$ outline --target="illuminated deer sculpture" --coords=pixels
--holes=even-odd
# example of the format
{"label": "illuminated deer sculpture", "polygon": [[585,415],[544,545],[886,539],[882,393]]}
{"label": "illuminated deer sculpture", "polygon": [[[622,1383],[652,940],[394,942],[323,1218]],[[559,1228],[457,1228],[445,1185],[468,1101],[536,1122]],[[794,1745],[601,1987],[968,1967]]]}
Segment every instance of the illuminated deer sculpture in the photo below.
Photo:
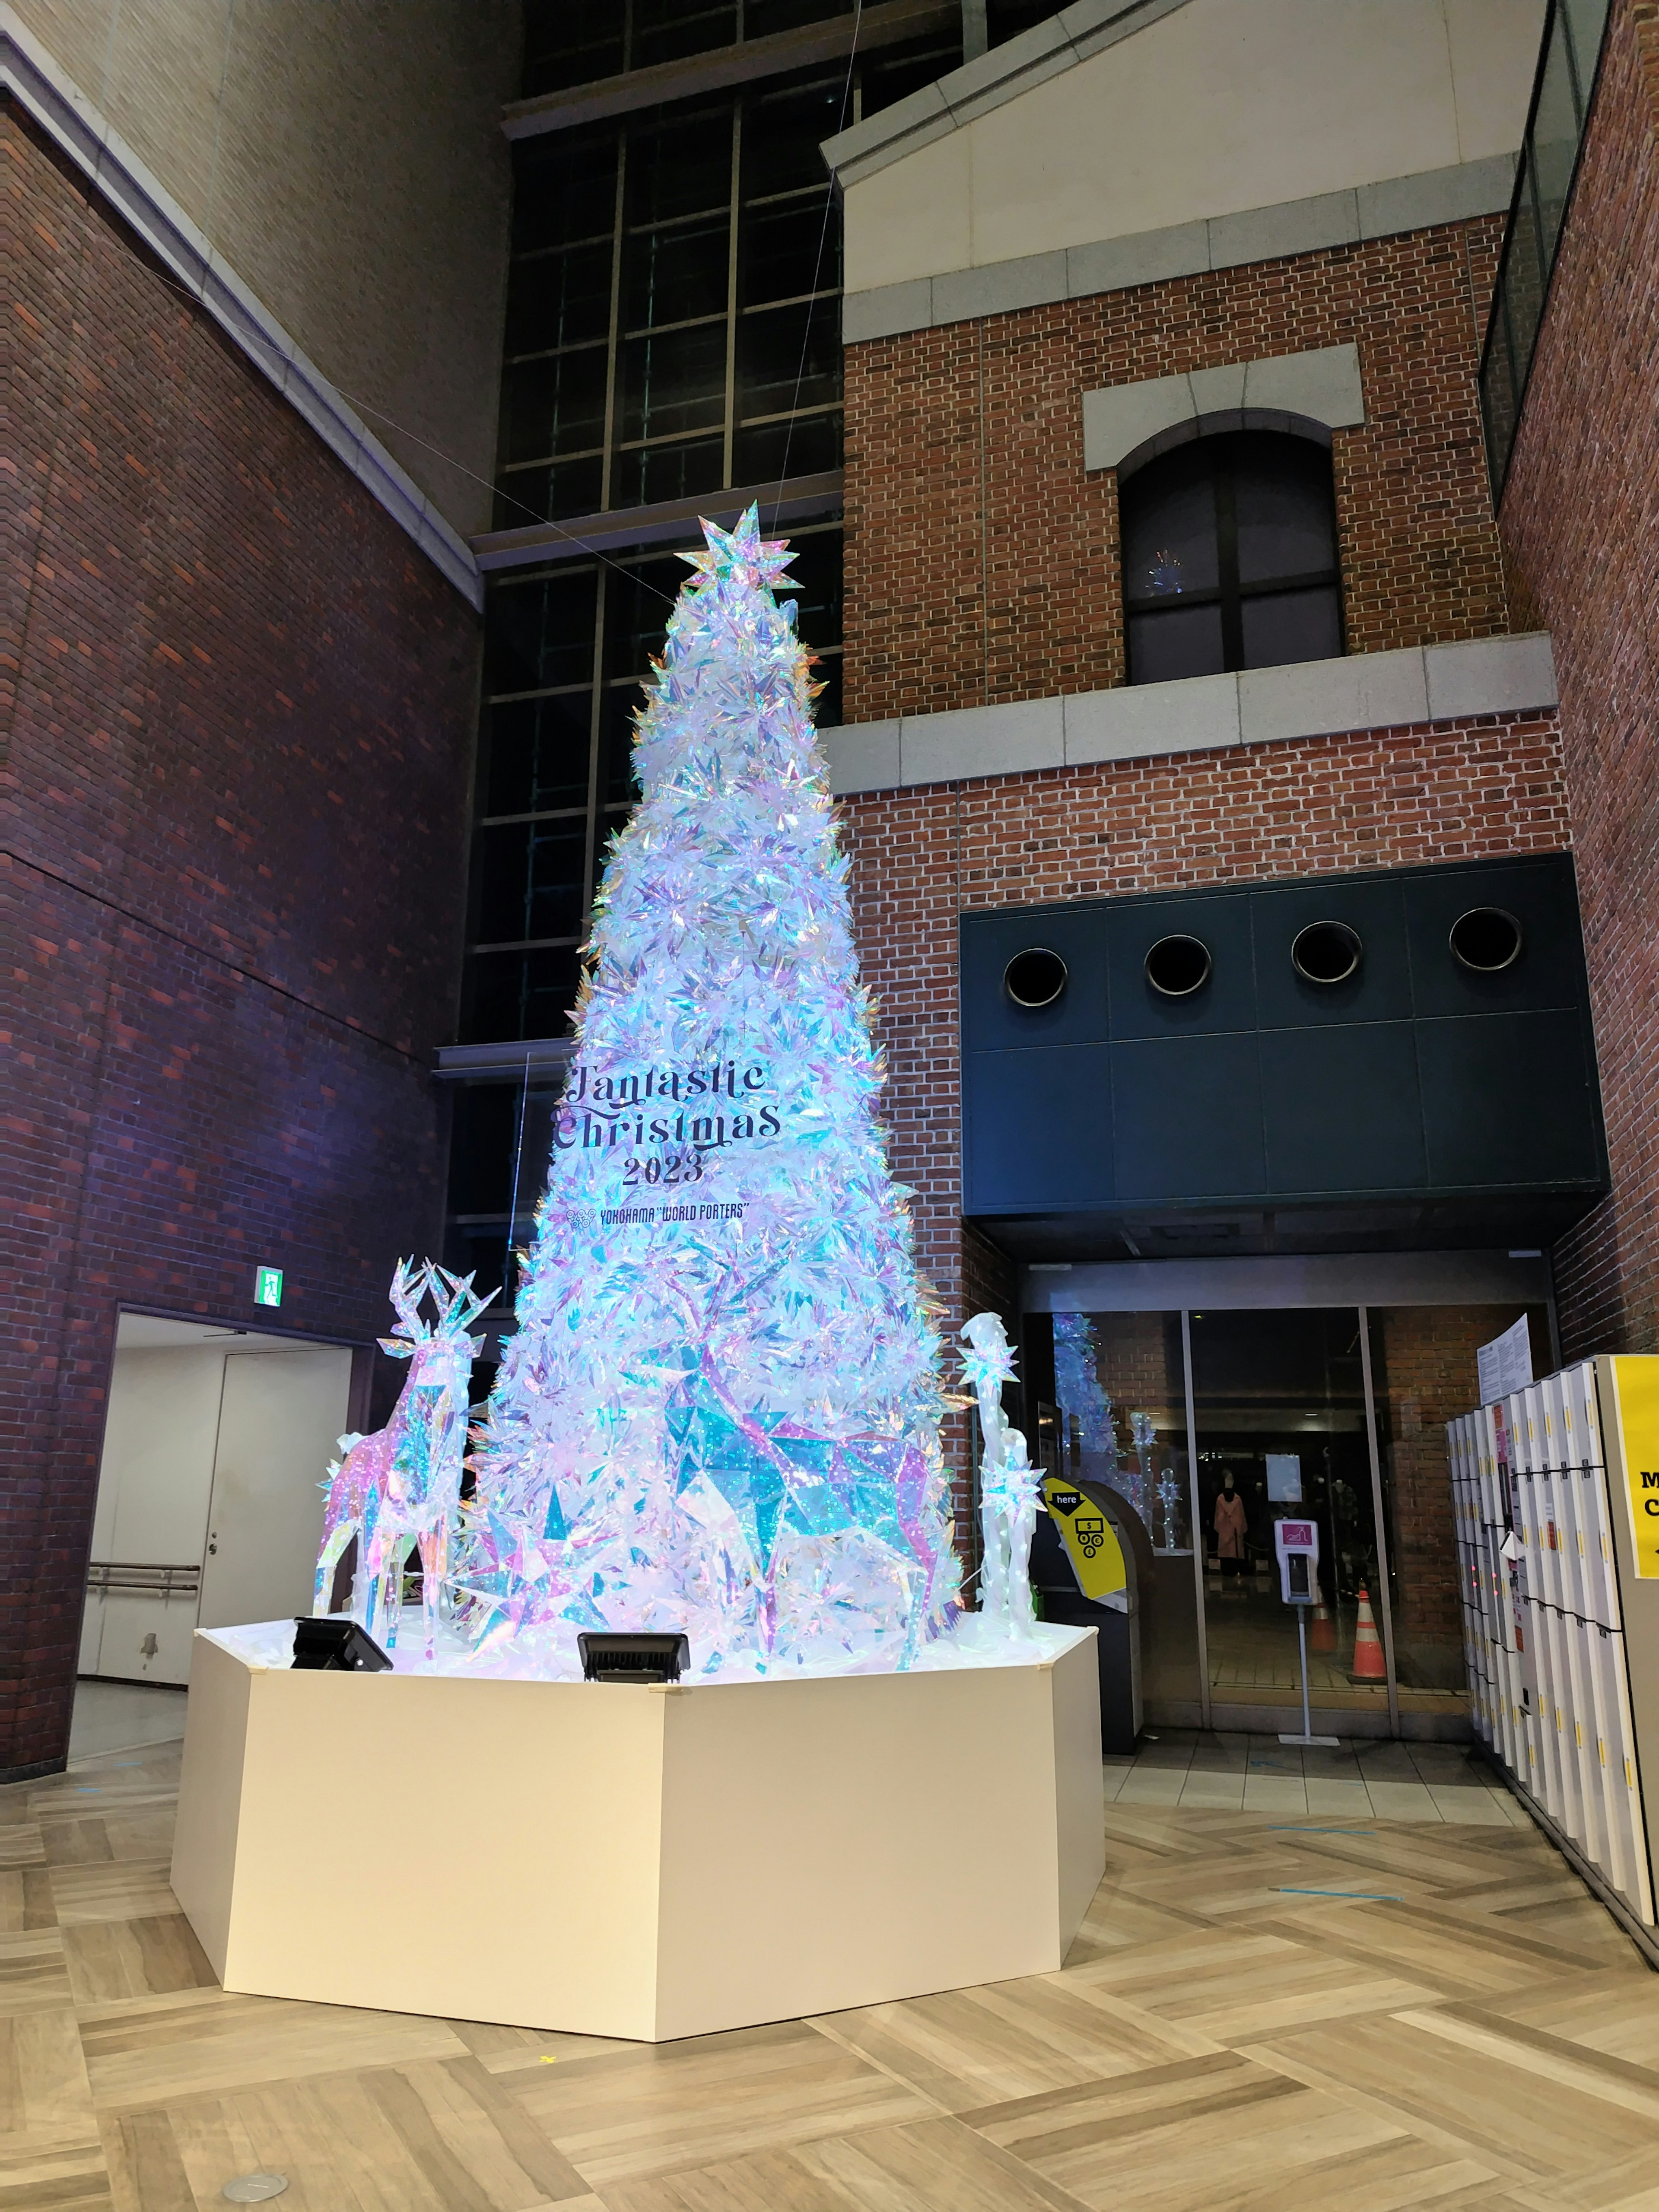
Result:
{"label": "illuminated deer sculpture", "polygon": [[[399,1261],[390,1295],[399,1320],[392,1335],[380,1341],[387,1354],[412,1362],[409,1376],[386,1428],[368,1435],[349,1434],[337,1440],[342,1457],[331,1464],[313,1613],[327,1612],[337,1564],[354,1534],[359,1545],[352,1613],[384,1648],[393,1649],[398,1632],[404,1562],[411,1540],[420,1547],[427,1657],[434,1656],[440,1594],[447,1573],[451,1530],[456,1518],[468,1429],[468,1387],[471,1364],[483,1341],[465,1334],[490,1302],[472,1291],[472,1276],[462,1279],[428,1261]],[[437,1317],[428,1327],[419,1310],[429,1292]]]}

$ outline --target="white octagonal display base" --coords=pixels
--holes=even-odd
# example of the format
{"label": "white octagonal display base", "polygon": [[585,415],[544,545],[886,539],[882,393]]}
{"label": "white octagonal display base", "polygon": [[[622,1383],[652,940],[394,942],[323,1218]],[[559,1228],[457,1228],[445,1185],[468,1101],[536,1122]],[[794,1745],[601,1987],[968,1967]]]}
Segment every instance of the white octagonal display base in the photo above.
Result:
{"label": "white octagonal display base", "polygon": [[246,1632],[198,1632],[171,1881],[226,1990],[644,2040],[689,2036],[1056,1970],[1103,1873],[1103,1784],[1095,1631],[1037,1625],[1032,1644],[908,1673],[659,1686],[506,1680],[439,1673],[301,1673],[238,1654]]}

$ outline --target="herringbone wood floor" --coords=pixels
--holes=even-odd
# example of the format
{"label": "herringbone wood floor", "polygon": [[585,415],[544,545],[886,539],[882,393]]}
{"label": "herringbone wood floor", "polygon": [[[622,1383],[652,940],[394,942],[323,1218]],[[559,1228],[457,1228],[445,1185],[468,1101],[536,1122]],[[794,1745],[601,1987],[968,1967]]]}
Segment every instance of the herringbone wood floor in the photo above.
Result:
{"label": "herringbone wood floor", "polygon": [[[1659,1980],[1531,1828],[1121,1801],[1108,1808],[1109,1874],[1063,1972],[1029,1980],[655,2048],[224,1995],[166,1885],[179,1747],[85,1760],[66,1776],[0,1792],[0,2204],[35,2212],[179,2212],[218,2205],[228,2178],[261,2166],[289,2174],[290,2212],[978,2212],[1155,2211],[1361,2212],[1420,2206],[1595,2212],[1659,2207]],[[971,1793],[965,1794],[945,1848],[971,1848]]]}

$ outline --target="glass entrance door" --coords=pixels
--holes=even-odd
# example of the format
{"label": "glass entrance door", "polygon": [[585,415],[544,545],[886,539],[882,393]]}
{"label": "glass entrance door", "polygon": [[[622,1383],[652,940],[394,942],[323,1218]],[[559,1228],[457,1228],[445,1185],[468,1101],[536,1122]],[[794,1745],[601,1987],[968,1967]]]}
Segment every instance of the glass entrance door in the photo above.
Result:
{"label": "glass entrance door", "polygon": [[1227,1706],[1299,1708],[1300,1686],[1297,1609],[1280,1601],[1274,1545],[1274,1523],[1285,1517],[1315,1520],[1319,1529],[1319,1601],[1308,1617],[1310,1703],[1322,1711],[1389,1710],[1359,1311],[1356,1308],[1193,1311],[1189,1320],[1207,1667],[1214,1725],[1225,1728]]}

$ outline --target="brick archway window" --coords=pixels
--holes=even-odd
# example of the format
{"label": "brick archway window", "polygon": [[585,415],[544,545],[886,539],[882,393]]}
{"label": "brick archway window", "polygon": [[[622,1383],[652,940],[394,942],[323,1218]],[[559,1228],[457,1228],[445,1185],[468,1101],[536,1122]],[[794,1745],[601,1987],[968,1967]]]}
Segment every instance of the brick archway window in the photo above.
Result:
{"label": "brick archway window", "polygon": [[1332,469],[1329,451],[1310,440],[1274,431],[1244,430],[1200,436],[1160,455],[1119,482],[1128,683],[1144,684],[1334,657],[1344,651]]}

